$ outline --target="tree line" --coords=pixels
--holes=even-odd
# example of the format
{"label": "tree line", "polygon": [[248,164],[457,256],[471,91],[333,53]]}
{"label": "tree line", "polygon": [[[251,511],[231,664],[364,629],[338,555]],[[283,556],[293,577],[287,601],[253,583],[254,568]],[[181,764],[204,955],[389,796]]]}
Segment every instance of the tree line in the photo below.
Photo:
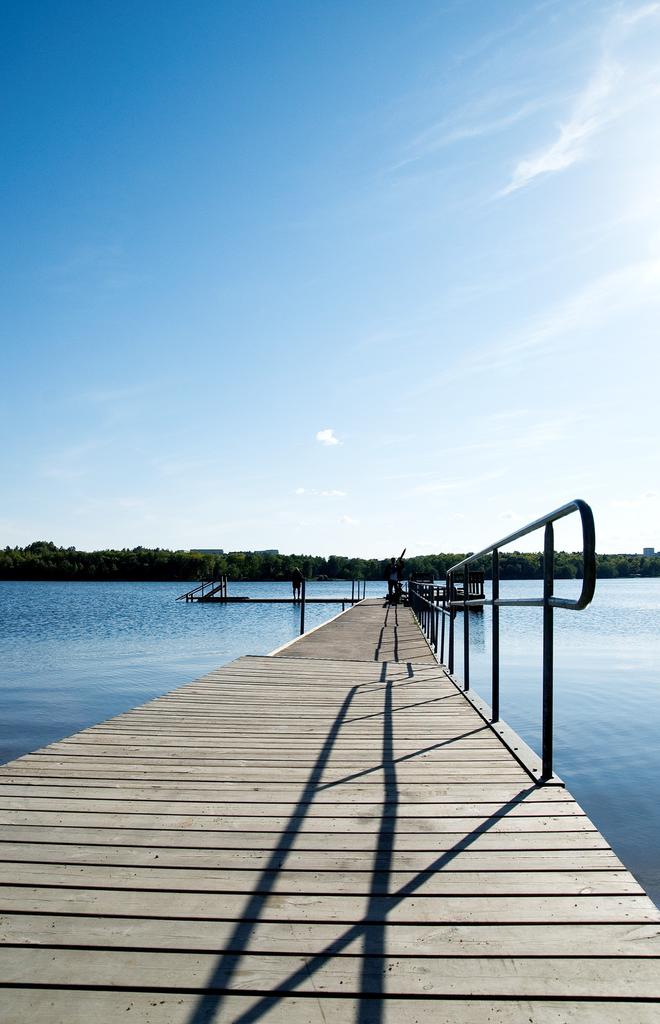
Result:
{"label": "tree line", "polygon": [[[385,579],[390,559],[368,559],[339,556],[284,555],[254,552],[231,552],[219,555],[191,551],[141,548],[84,552],[72,547],[57,547],[53,542],[39,541],[23,547],[7,547],[0,552],[0,580],[169,581],[189,582],[226,575],[233,580],[255,580],[274,581],[289,580],[293,567],[297,565],[308,579]],[[650,557],[634,554],[606,554],[597,556],[598,578],[660,577],[660,556]],[[542,555],[538,553],[500,552],[500,574],[503,579],[542,579]],[[447,569],[465,557],[467,553],[442,553],[412,557],[406,561],[404,574],[407,578],[413,573],[430,573],[437,579],[444,579]],[[554,577],[562,579],[580,578],[582,570],[581,554],[573,552],[556,552]],[[489,559],[485,559],[482,568],[489,579]]]}

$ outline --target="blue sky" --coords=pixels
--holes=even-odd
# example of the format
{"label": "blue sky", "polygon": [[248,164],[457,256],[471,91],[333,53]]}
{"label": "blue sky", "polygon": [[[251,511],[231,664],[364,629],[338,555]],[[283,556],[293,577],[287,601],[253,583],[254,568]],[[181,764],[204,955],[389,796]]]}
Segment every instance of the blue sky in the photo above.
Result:
{"label": "blue sky", "polygon": [[[0,544],[22,544],[38,538],[83,548],[134,546],[256,548],[384,556],[407,545],[410,552],[475,549],[576,495],[593,503],[601,551],[633,551],[660,543],[658,434],[660,270],[660,3],[552,2],[285,2],[21,2],[3,4],[2,113],[2,480]],[[576,535],[566,526],[558,540],[573,547]]]}

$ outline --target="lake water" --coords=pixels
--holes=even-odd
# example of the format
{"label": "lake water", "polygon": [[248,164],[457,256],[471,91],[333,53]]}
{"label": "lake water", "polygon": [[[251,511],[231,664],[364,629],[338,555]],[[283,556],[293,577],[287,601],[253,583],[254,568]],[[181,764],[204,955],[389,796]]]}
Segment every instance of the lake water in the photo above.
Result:
{"label": "lake water", "polygon": [[[298,635],[299,610],[288,605],[196,605],[173,600],[188,587],[179,583],[50,583],[0,582],[0,761],[7,761],[157,696],[243,654],[264,654]],[[555,769],[622,859],[660,906],[660,579],[599,580],[593,604],[584,612],[555,611]],[[537,752],[540,746],[541,670],[541,609],[501,609],[501,707],[503,716]],[[490,698],[490,612],[471,614],[471,685],[486,698]],[[289,584],[231,584],[229,592],[260,596],[290,596]],[[539,596],[540,581],[502,582],[502,596]],[[350,583],[308,583],[307,596],[340,596],[350,594]],[[308,629],[337,613],[342,606],[308,605],[305,624]],[[555,592],[575,597],[580,583],[558,582]],[[384,583],[367,584],[367,596],[383,595]],[[461,616],[457,620],[457,656],[462,651]]]}

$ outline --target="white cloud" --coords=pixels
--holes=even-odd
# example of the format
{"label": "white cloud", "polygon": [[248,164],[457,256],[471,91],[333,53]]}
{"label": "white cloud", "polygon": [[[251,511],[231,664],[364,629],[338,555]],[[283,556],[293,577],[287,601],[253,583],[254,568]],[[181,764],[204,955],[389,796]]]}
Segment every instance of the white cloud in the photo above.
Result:
{"label": "white cloud", "polygon": [[651,16],[656,15],[660,12],[660,3],[653,2],[641,6],[635,9],[627,11],[621,11],[618,16],[621,23],[626,27],[635,25],[639,21]]}
{"label": "white cloud", "polygon": [[180,458],[167,456],[153,459],[152,464],[162,477],[182,477],[201,474],[214,470],[217,465],[217,460],[208,458]]}
{"label": "white cloud", "polygon": [[521,331],[508,343],[500,341],[496,346],[490,346],[470,360],[464,368],[468,373],[490,371],[519,365],[521,359],[533,352],[539,353],[556,346],[557,338],[568,336],[577,331],[591,330],[610,321],[613,317],[660,301],[660,259],[650,259],[633,263],[602,275]]}
{"label": "white cloud", "polygon": [[496,134],[509,128],[549,105],[549,101],[532,100],[523,102],[513,109],[493,112],[493,103],[482,100],[478,103],[469,104],[449,118],[445,118],[418,135],[408,146],[408,155],[393,166],[391,170],[396,171],[412,163],[425,159],[446,147],[457,143]]}
{"label": "white cloud", "polygon": [[613,56],[623,39],[644,20],[656,17],[660,12],[660,4],[652,3],[628,12],[617,12],[606,28],[600,62],[581,92],[575,97],[572,110],[567,120],[559,126],[558,133],[552,142],[517,163],[508,184],[498,194],[500,198],[527,186],[537,178],[565,170],[585,158],[589,151],[588,143],[619,118],[659,94],[660,80],[656,68],[647,69],[625,65]]}
{"label": "white cloud", "polygon": [[466,481],[461,480],[457,481],[433,481],[428,483],[417,485],[413,490],[413,494],[421,495],[453,490],[465,486]]}
{"label": "white cloud", "polygon": [[123,498],[118,498],[116,502],[117,506],[122,509],[129,510],[143,509],[145,505],[145,501],[143,499],[132,497],[125,497]]}
{"label": "white cloud", "polygon": [[359,521],[348,515],[344,515],[340,517],[339,522],[340,524],[349,525],[356,525]]}
{"label": "white cloud", "polygon": [[42,472],[44,476],[54,479],[71,480],[84,476],[89,471],[89,456],[106,442],[91,441],[72,446],[51,457],[47,464],[43,467]]}
{"label": "white cloud", "polygon": [[341,443],[335,434],[333,429],[329,428],[325,428],[317,432],[315,436],[317,441],[326,446],[333,446],[338,445]]}
{"label": "white cloud", "polygon": [[87,392],[83,397],[88,401],[94,403],[101,404],[121,402],[141,397],[154,388],[146,385],[138,385],[124,388],[97,389]]}
{"label": "white cloud", "polygon": [[298,487],[295,491],[295,495],[306,495],[328,498],[333,498],[346,497],[348,492],[338,489],[326,489],[320,490],[316,488],[311,488]]}
{"label": "white cloud", "polygon": [[613,116],[612,107],[606,103],[623,73],[619,65],[609,60],[604,60],[577,100],[573,111],[567,122],[560,127],[558,136],[551,144],[517,164],[510,182],[499,194],[503,196],[524,187],[537,177],[566,169],[585,156],[587,140],[602,128]]}
{"label": "white cloud", "polygon": [[654,492],[650,491],[641,496],[624,499],[612,499],[609,503],[611,508],[631,509],[640,508],[650,501],[655,501],[658,495]]}
{"label": "white cloud", "polygon": [[418,485],[412,489],[412,493],[416,495],[421,495],[465,489],[476,486],[481,483],[497,479],[504,474],[500,471],[491,471],[470,478],[449,480],[443,480],[433,481]]}

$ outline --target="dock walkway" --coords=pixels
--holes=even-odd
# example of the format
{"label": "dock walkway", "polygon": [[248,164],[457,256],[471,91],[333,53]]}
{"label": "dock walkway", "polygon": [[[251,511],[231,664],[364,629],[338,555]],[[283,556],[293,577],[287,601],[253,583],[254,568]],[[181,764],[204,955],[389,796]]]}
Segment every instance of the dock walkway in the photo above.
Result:
{"label": "dock walkway", "polygon": [[559,786],[538,787],[438,665],[408,609],[385,609],[379,601],[365,601],[269,657],[245,657],[129,712],[0,767],[0,979],[2,1024],[139,1021],[154,1024],[207,1024],[213,1022],[288,1024],[550,1024],[657,1023],[660,1018],[660,914],[568,792]]}

